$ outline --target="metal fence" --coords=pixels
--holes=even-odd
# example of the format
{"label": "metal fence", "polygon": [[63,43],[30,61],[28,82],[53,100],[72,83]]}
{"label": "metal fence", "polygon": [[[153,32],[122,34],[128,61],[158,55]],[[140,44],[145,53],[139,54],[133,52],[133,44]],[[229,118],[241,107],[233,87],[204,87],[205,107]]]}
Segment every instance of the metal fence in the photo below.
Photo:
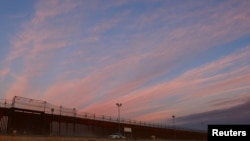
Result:
{"label": "metal fence", "polygon": [[[57,106],[49,103],[45,101],[38,100],[26,98],[24,97],[16,96],[11,100],[6,100],[0,99],[0,107],[5,108],[13,108],[26,109],[36,111],[43,112],[47,114],[57,115],[73,117],[81,118],[86,119],[90,119],[95,120],[112,122],[116,123],[118,122],[118,118],[104,115],[98,115],[90,113],[77,113],[77,110],[74,108],[68,108],[61,106]],[[123,124],[130,124],[143,126],[150,127],[164,128],[180,130],[188,130],[192,131],[191,129],[180,128],[180,127],[167,126],[163,124],[152,123],[143,121],[132,120],[128,119],[120,119],[120,123]],[[198,130],[193,130],[193,131],[197,131]],[[1,120],[0,123],[1,125]]]}

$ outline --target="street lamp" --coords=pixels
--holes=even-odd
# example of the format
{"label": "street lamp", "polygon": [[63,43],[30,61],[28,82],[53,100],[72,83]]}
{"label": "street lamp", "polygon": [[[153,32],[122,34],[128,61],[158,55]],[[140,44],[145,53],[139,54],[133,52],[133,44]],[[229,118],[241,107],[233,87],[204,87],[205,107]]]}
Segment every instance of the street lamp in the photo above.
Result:
{"label": "street lamp", "polygon": [[[203,122],[201,122],[201,130],[203,133]],[[202,141],[204,140],[204,136],[202,132]]]}
{"label": "street lamp", "polygon": [[122,103],[116,103],[116,104],[118,108],[118,123],[119,121],[118,130],[120,134],[120,108],[122,105]]}
{"label": "street lamp", "polygon": [[175,115],[172,115],[173,121],[173,127],[175,127]]}
{"label": "street lamp", "polygon": [[173,127],[174,137],[174,141],[176,137],[175,132],[175,115],[172,115],[173,121]]}

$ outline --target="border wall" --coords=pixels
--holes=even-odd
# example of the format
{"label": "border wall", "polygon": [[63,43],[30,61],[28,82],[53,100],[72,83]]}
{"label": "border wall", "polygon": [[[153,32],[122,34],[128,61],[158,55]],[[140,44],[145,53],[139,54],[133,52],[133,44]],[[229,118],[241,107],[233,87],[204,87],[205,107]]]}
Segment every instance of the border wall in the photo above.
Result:
{"label": "border wall", "polygon": [[[20,97],[15,96],[12,100],[0,100],[0,134],[5,135],[14,135],[35,136],[40,135],[44,136],[61,137],[76,137],[99,138],[107,138],[108,135],[114,132],[117,132],[118,126],[118,119],[108,116],[100,116],[93,114],[88,113],[84,113],[78,114],[76,109],[72,108],[72,109],[54,105],[43,101]],[[198,131],[185,129],[175,127],[169,127],[159,124],[150,123],[139,121],[120,119],[120,125],[121,129],[127,128],[132,130],[129,132],[125,132],[123,129],[122,133],[128,138],[135,139],[149,139],[153,136],[159,139],[186,139],[205,140],[207,135],[205,132]]]}

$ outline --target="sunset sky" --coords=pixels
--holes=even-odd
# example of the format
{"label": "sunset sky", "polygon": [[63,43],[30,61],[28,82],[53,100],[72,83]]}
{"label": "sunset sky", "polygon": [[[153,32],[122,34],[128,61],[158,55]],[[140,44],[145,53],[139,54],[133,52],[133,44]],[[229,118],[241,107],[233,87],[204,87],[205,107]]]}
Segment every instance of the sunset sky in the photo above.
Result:
{"label": "sunset sky", "polygon": [[250,124],[250,7],[250,0],[132,0],[18,0],[0,0],[0,99],[11,99],[15,96],[19,96],[46,101],[53,104],[76,108],[78,112],[86,112],[117,117],[117,102],[122,103],[121,112],[121,118],[131,119],[172,125],[172,115],[176,115],[176,125],[196,129],[201,129],[201,122],[205,124]]}

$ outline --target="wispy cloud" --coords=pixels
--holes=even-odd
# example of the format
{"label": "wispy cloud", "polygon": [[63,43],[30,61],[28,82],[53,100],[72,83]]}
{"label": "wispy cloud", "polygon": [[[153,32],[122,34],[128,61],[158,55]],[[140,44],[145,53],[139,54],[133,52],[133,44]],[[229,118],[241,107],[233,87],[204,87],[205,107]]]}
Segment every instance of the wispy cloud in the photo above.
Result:
{"label": "wispy cloud", "polygon": [[[247,91],[249,88],[249,65],[245,66],[247,63],[247,57],[249,54],[249,49],[248,47],[237,53],[227,56],[211,63],[194,69],[184,73],[178,77],[170,81],[151,86],[140,90],[136,90],[129,93],[124,97],[122,97],[122,101],[127,104],[128,104],[130,108],[136,109],[136,105],[140,105],[144,109],[148,110],[155,106],[160,105],[159,107],[167,107],[165,108],[159,108],[156,110],[164,110],[170,108],[180,108],[178,111],[178,114],[185,113],[185,111],[191,111],[186,108],[194,108],[193,106],[181,109],[182,106],[186,105],[188,100],[188,103],[192,103],[198,99],[202,99],[203,103],[205,99],[209,100],[212,95],[216,100],[216,96],[220,97],[222,95],[230,97],[230,91],[234,90],[233,93],[239,93],[238,97],[242,91]],[[210,108],[209,105],[201,109],[198,106],[196,112],[201,111],[208,110]],[[235,71],[234,67],[242,68]],[[224,72],[225,69],[232,70],[230,71]],[[165,98],[165,103],[161,100]],[[160,101],[163,103],[158,103],[155,101]],[[142,111],[139,108],[137,112]],[[176,98],[172,99],[173,96],[176,96]]]}
{"label": "wispy cloud", "polygon": [[250,97],[248,96],[249,94],[250,93],[246,92],[242,94],[240,94],[235,98],[225,98],[217,99],[210,101],[210,104],[213,106],[218,108],[219,107],[228,107],[237,105],[242,104],[250,100]]}
{"label": "wispy cloud", "polygon": [[[249,1],[239,2],[232,1],[224,2],[198,2],[186,3],[163,1],[113,1],[109,2],[97,1],[39,1],[35,4],[33,16],[25,22],[20,30],[10,40],[10,51],[4,61],[4,69],[0,70],[0,80],[9,74],[13,77],[4,93],[7,98],[18,95],[42,99],[55,104],[77,108],[81,111],[91,112],[99,114],[115,115],[116,108],[114,103],[119,102],[123,103],[123,111],[124,117],[142,120],[158,120],[170,118],[172,114],[180,116],[234,106],[241,103],[232,97],[237,96],[244,97],[249,90],[250,74],[249,58],[250,54],[249,42],[244,43],[237,43],[244,38],[248,38],[250,29],[249,6]],[[228,47],[226,45],[235,47]]]}
{"label": "wispy cloud", "polygon": [[6,68],[0,71],[0,78],[2,78],[6,76],[9,72],[10,70],[7,68]]}
{"label": "wispy cloud", "polygon": [[[30,86],[32,78],[37,77],[44,73],[49,67],[53,63],[49,60],[54,58],[55,53],[53,53],[57,48],[61,48],[66,46],[70,44],[70,42],[66,41],[66,37],[68,37],[69,31],[74,28],[69,28],[66,30],[62,27],[51,24],[50,22],[59,22],[61,20],[55,17],[68,11],[74,7],[73,4],[69,4],[68,0],[66,3],[58,1],[55,1],[47,3],[37,3],[37,12],[31,20],[23,25],[23,29],[12,39],[11,43],[11,47],[10,53],[7,57],[5,61],[5,65],[11,67],[12,70],[17,68],[11,64],[17,59],[21,61],[18,65],[23,66],[18,69],[22,69],[21,73],[19,74],[22,81],[18,79],[11,85],[6,93],[6,97],[10,98],[14,95],[26,95],[33,92],[29,92],[32,86]],[[50,23],[47,19],[52,17],[55,19],[49,19]],[[52,6],[54,8],[49,8],[48,6]],[[19,90],[20,87],[23,90]]]}

